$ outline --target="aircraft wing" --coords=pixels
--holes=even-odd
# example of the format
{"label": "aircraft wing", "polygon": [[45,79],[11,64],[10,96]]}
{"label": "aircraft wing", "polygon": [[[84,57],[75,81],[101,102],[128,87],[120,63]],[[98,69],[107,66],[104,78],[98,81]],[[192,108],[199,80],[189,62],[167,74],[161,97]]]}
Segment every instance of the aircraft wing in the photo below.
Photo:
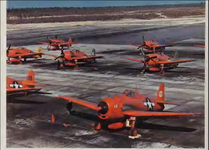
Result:
{"label": "aircraft wing", "polygon": [[125,115],[137,117],[148,117],[152,118],[157,117],[171,117],[186,116],[195,115],[199,115],[202,113],[194,113],[178,112],[161,112],[145,111],[129,110],[123,112],[124,114]]}
{"label": "aircraft wing", "polygon": [[142,63],[144,63],[144,61],[139,59],[130,58],[120,57],[127,60],[136,61]]}
{"label": "aircraft wing", "polygon": [[174,44],[169,44],[165,45],[154,46],[152,47],[158,48],[162,48],[174,46]]}
{"label": "aircraft wing", "polygon": [[17,56],[26,57],[38,55],[43,55],[45,53],[33,53],[29,54],[20,54]]}
{"label": "aircraft wing", "polygon": [[47,45],[49,45],[49,43],[45,42],[37,42],[39,43]]}
{"label": "aircraft wing", "polygon": [[182,105],[184,104],[171,102],[161,101],[157,101],[157,103],[165,104],[176,105]]}
{"label": "aircraft wing", "polygon": [[71,98],[71,97],[57,96],[59,98],[65,99],[65,100],[76,103],[83,106],[96,110],[100,110],[101,108],[96,105],[96,104],[89,102],[77,99]]}
{"label": "aircraft wing", "polygon": [[71,59],[78,60],[91,59],[99,58],[103,58],[103,56],[89,56],[85,57],[75,57]]}
{"label": "aircraft wing", "polygon": [[7,93],[11,93],[20,92],[31,91],[35,90],[38,91],[42,89],[40,88],[19,88],[17,89],[13,88],[9,88],[8,90],[7,88]]}
{"label": "aircraft wing", "polygon": [[205,45],[194,45],[197,47],[205,48]]}
{"label": "aircraft wing", "polygon": [[183,60],[169,61],[162,61],[156,62],[159,64],[170,64],[183,63],[188,62],[195,61],[195,59],[186,59],[188,60]]}

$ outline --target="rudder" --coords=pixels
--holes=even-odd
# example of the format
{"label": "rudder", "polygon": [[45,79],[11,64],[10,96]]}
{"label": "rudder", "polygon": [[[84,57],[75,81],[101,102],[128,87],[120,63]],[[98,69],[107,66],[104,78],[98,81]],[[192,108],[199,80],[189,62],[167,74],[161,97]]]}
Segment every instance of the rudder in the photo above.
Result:
{"label": "rudder", "polygon": [[164,101],[165,99],[165,92],[164,85],[162,82],[159,87],[159,89],[157,95],[157,101]]}
{"label": "rudder", "polygon": [[35,82],[36,84],[35,77],[35,72],[33,70],[29,70],[31,71],[28,71],[28,73],[25,79],[24,84],[29,85],[31,87],[35,87]]}

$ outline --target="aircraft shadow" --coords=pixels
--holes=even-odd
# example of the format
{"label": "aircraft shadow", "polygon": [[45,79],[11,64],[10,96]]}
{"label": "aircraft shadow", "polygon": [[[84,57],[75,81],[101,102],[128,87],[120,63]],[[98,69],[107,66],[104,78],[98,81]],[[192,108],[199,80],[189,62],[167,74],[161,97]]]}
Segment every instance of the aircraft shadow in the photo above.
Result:
{"label": "aircraft shadow", "polygon": [[155,124],[151,123],[144,122],[140,124],[136,124],[136,128],[145,129],[160,130],[173,131],[188,132],[192,132],[196,130],[197,129],[192,128],[182,127],[176,127],[164,125]]}
{"label": "aircraft shadow", "polygon": [[[138,121],[137,120],[136,127],[136,128],[143,129],[161,130],[172,131],[188,132],[192,132],[196,130],[197,129],[192,128],[180,127],[176,127],[164,125],[155,124],[144,122],[140,122],[140,125]],[[97,115],[88,113],[81,112],[75,111],[74,111],[70,113],[72,114],[70,115],[76,116],[81,118],[86,119],[97,122],[100,121],[99,117]],[[103,127],[103,131],[104,130],[111,132],[116,132],[121,131],[125,129],[127,128],[123,128],[115,130],[108,129],[107,127]]]}
{"label": "aircraft shadow", "polygon": [[30,101],[26,100],[14,99],[10,99],[12,98],[8,99],[7,98],[7,103],[11,103],[22,104],[45,104],[46,102]]}

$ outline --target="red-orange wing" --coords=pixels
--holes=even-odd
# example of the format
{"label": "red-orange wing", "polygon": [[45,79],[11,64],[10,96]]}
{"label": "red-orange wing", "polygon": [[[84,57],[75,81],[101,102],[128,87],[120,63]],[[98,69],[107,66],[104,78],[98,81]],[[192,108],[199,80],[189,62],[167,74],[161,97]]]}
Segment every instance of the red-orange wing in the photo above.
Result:
{"label": "red-orange wing", "polygon": [[127,60],[136,61],[142,63],[144,63],[144,61],[139,59],[130,58],[120,57]]}
{"label": "red-orange wing", "polygon": [[45,53],[32,53],[30,54],[20,54],[17,56],[25,57],[38,55],[43,55]]}
{"label": "red-orange wing", "polygon": [[188,62],[195,61],[195,59],[186,59],[188,60],[183,60],[169,61],[159,61],[156,63],[161,64],[169,64],[182,63]]}
{"label": "red-orange wing", "polygon": [[155,102],[164,104],[177,105],[182,105],[184,104],[171,102],[161,101],[157,101]]}
{"label": "red-orange wing", "polygon": [[202,113],[188,113],[184,112],[186,113],[182,112],[160,112],[144,111],[138,111],[132,110],[128,110],[123,112],[124,114],[125,115],[137,117],[151,117],[149,118],[156,117],[170,117],[185,116],[195,115],[199,115]]}
{"label": "red-orange wing", "polygon": [[65,99],[65,100],[76,103],[80,105],[82,105],[89,108],[96,110],[100,110],[101,108],[96,105],[96,104],[89,102],[77,99],[71,98],[71,97],[57,96],[59,98]]}
{"label": "red-orange wing", "polygon": [[7,89],[7,93],[13,93],[18,92],[31,91],[35,91],[33,90],[38,91],[42,89],[40,88],[19,88],[17,89],[13,88],[15,89],[11,88],[9,89]]}
{"label": "red-orange wing", "polygon": [[195,45],[195,46],[203,48],[205,48],[205,45]]}
{"label": "red-orange wing", "polygon": [[76,60],[90,59],[101,58],[103,58],[103,56],[88,56],[86,57],[74,57],[71,59]]}
{"label": "red-orange wing", "polygon": [[175,45],[173,44],[169,44],[165,45],[153,46],[151,47],[159,48],[170,47]]}

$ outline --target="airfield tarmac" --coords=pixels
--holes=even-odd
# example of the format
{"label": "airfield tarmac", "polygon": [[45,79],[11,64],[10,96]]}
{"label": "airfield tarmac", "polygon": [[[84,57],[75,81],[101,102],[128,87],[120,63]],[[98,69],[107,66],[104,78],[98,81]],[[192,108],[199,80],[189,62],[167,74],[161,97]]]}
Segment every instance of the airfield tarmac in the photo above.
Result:
{"label": "airfield tarmac", "polygon": [[[166,101],[171,101],[186,104],[181,106],[166,105],[166,110],[171,111],[189,111],[204,112],[205,100],[204,94],[205,74],[205,62],[204,49],[192,46],[196,43],[204,43],[204,35],[200,35],[203,40],[199,39],[199,35],[194,34],[188,38],[188,35],[192,32],[187,32],[181,36],[181,40],[176,34],[173,40],[178,43],[173,48],[167,48],[166,53],[171,56],[177,49],[181,60],[189,58],[196,59],[196,61],[187,63],[179,64],[178,68],[167,71],[164,76],[159,73],[153,73],[139,74],[142,68],[142,64],[121,59],[121,56],[125,57],[142,58],[137,51],[135,47],[120,43],[114,44],[77,44],[73,46],[89,54],[94,47],[98,55],[103,55],[106,59],[98,59],[97,63],[89,64],[80,64],[78,71],[71,68],[65,68],[57,71],[57,65],[53,58],[46,56],[37,61],[29,61],[23,65],[7,65],[7,76],[22,80],[24,79],[29,69],[32,68],[36,73],[37,82],[44,84],[41,91],[53,94],[35,94],[22,98],[18,98],[19,100],[34,101],[40,102],[40,104],[35,104],[7,103],[7,147],[13,148],[22,147],[32,147],[71,148],[78,147],[89,148],[93,147],[108,148],[178,148],[182,147],[187,148],[204,148],[204,115],[200,116],[182,117],[180,119],[168,120],[163,120],[151,119],[138,126],[142,138],[133,140],[128,138],[128,131],[124,130],[117,132],[102,131],[94,133],[92,125],[94,123],[96,112],[81,106],[74,105],[74,109],[78,112],[77,116],[69,115],[66,107],[67,101],[56,98],[55,95],[65,95],[97,103],[103,98],[109,96],[122,93],[126,89],[134,90],[136,87],[141,94],[146,94],[151,97],[155,97],[159,86],[162,81],[165,85],[165,92]],[[35,51],[40,46],[47,48],[43,45],[29,45],[25,47]],[[56,124],[50,124],[50,115],[55,114]],[[44,49],[46,53],[59,55],[60,51],[48,51]],[[64,128],[63,123],[70,124]],[[95,66],[99,70],[92,70]]]}

